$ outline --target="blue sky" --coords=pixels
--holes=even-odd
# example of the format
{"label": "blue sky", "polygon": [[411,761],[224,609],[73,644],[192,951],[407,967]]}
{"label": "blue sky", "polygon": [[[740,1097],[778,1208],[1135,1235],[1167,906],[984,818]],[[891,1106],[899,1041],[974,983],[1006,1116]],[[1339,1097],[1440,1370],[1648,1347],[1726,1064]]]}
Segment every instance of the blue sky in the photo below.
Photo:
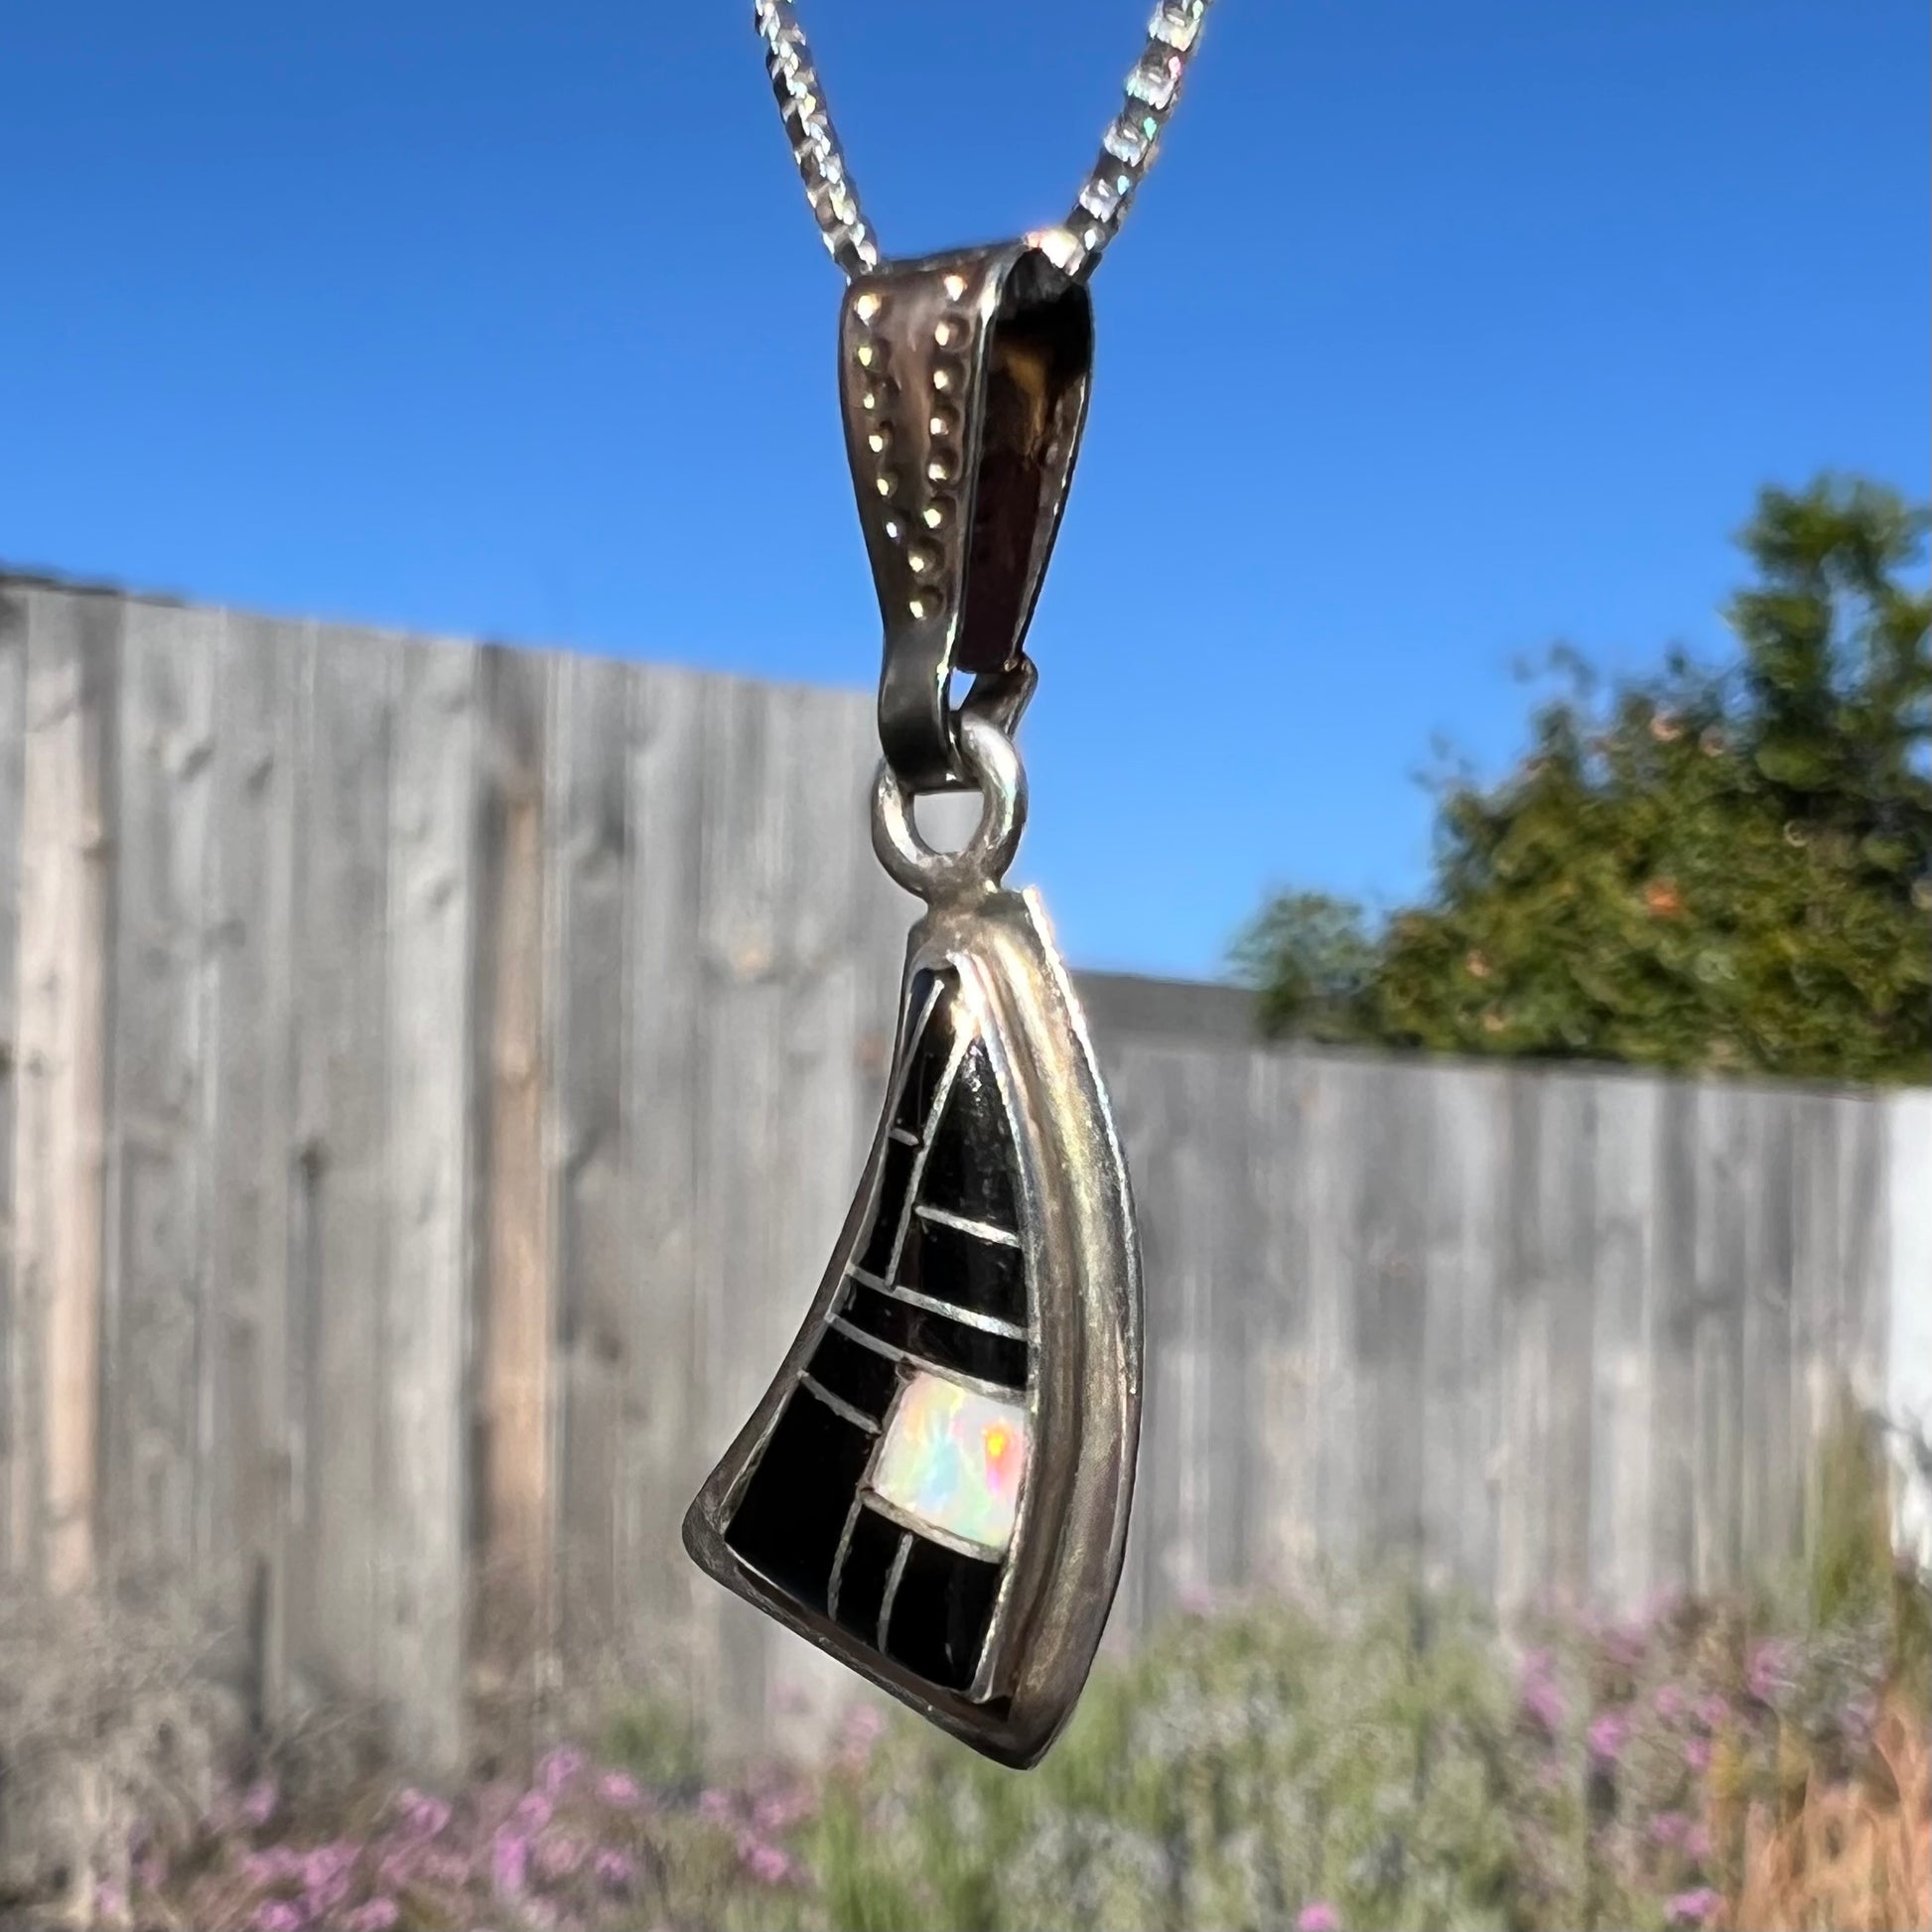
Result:
{"label": "blue sky", "polygon": [[[1019,874],[1043,886],[1068,953],[1085,965],[1207,974],[1267,884],[1293,882],[1393,903],[1426,884],[1430,806],[1414,778],[1440,733],[1493,768],[1520,740],[1526,704],[1510,662],[1562,636],[1615,665],[1648,663],[1672,640],[1711,650],[1737,565],[1728,541],[1761,482],[1857,468],[1923,492],[1928,473],[1928,22],[1923,0],[1220,0],[1165,155],[1096,282],[1097,381],[1079,476],[1034,635],[1043,683],[1024,736],[1036,803]],[[11,6],[0,27],[0,558],[235,604],[869,687],[878,624],[844,464],[830,353],[840,282],[805,213],[741,4],[184,5]],[[1087,165],[1143,27],[1142,0],[1047,0],[1029,8],[819,0],[806,16],[853,167],[888,249],[908,255],[1056,219]]]}

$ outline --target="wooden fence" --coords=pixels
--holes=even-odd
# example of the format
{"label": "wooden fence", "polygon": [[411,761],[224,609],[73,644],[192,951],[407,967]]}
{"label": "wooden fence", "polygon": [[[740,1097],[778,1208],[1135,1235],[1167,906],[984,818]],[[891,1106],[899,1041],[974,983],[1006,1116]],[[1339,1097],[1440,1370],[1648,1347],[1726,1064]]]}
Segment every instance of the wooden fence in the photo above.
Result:
{"label": "wooden fence", "polygon": [[[195,609],[14,580],[0,592],[0,1566],[62,1587],[151,1566],[187,1567],[254,1591],[272,1690],[313,1682],[382,1697],[432,1763],[462,1752],[467,1693],[491,1659],[621,1648],[668,1657],[731,1737],[766,1737],[781,1683],[822,1700],[835,1672],[697,1576],[677,1545],[682,1508],[780,1357],[840,1225],[878,1101],[904,928],[914,908],[876,869],[862,812],[875,742],[867,697]],[[1799,1548],[1810,1520],[1805,1466],[1838,1375],[1882,1398],[1891,1364],[1895,1104],[1840,1093],[1258,1049],[1239,1037],[1230,994],[1087,981],[1144,1214],[1149,1298],[1148,1432],[1118,1628],[1129,1635],[1193,1589],[1288,1582],[1317,1557],[1406,1556],[1510,1607],[1547,1588],[1628,1605],[1669,1585],[1711,1583]]]}

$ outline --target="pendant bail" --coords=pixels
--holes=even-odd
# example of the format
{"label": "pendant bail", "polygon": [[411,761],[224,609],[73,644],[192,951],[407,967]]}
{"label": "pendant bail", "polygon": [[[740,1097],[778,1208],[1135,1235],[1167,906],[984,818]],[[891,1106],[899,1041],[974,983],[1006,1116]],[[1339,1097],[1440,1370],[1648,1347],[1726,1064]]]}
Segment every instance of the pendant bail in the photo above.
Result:
{"label": "pendant bail", "polygon": [[[850,464],[885,628],[878,718],[884,755],[897,779],[911,792],[950,789],[974,782],[958,741],[961,715],[985,717],[1011,737],[1037,678],[1023,645],[1059,523],[1085,418],[1092,356],[1091,309],[1085,286],[1063,273],[1032,238],[881,266],[851,283],[840,313],[840,377]],[[974,679],[957,713],[950,703],[950,678],[958,670]]]}

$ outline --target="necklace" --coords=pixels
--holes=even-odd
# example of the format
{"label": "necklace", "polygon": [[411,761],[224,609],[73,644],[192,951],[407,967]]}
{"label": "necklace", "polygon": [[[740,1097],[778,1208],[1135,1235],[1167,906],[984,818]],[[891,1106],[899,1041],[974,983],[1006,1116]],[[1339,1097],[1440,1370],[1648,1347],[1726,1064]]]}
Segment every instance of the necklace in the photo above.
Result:
{"label": "necklace", "polygon": [[[839,369],[848,455],[885,630],[878,716],[884,757],[872,792],[872,843],[887,873],[927,907],[910,934],[886,1103],[856,1195],[817,1295],[772,1383],[689,1509],[685,1546],[708,1574],[977,1749],[1017,1768],[1037,1762],[1071,1712],[1089,1671],[1120,1577],[1139,1440],[1143,1331],[1139,1249],[1127,1173],[1081,1010],[1035,895],[1003,888],[1027,818],[1027,781],[1012,740],[1037,678],[1023,645],[1059,523],[1086,412],[1093,343],[1087,282],[1152,161],[1198,38],[1208,0],[1161,0],[1096,164],[1064,223],[1012,242],[901,262],[883,257],[862,210],[789,0],[755,0],[766,66],[823,241],[849,279],[839,324]],[[958,854],[935,852],[912,820],[916,795],[967,787],[981,795],[980,824]],[[953,673],[973,680],[955,706]]]}

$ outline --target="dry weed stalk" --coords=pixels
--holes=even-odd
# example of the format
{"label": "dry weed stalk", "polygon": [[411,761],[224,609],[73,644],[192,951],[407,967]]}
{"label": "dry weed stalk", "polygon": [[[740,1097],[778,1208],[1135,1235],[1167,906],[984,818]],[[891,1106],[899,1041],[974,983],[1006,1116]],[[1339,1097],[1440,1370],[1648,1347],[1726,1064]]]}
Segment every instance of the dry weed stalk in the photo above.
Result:
{"label": "dry weed stalk", "polygon": [[1742,1880],[1726,1919],[1737,1932],[1919,1932],[1932,1923],[1932,1735],[1926,1715],[1894,1697],[1880,1716],[1873,1738],[1876,1762],[1864,1780],[1828,1783],[1815,1772],[1806,1778],[1801,1802],[1782,1818],[1776,1805],[1761,1800],[1751,1805],[1745,1821]]}

